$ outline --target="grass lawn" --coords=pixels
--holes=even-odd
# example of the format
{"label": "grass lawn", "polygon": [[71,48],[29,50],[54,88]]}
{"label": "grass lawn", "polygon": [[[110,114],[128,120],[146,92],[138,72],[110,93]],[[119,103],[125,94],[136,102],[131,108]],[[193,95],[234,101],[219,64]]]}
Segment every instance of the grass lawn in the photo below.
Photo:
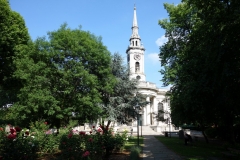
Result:
{"label": "grass lawn", "polygon": [[186,146],[185,144],[184,146],[184,140],[177,137],[170,137],[172,138],[160,136],[156,136],[156,138],[171,150],[183,157],[185,157],[186,160],[206,160],[210,159],[223,160],[235,160],[240,159],[240,155],[238,154],[232,153],[224,149],[223,145],[215,144],[212,143],[206,144],[206,142],[201,140],[197,141],[195,141],[191,144]]}
{"label": "grass lawn", "polygon": [[127,143],[126,143],[124,148],[126,149],[124,150],[130,151],[128,159],[131,160],[139,160],[141,159],[140,156],[143,150],[143,137],[139,137],[139,148],[137,147],[138,143],[138,137],[136,136],[132,137],[130,137]]}
{"label": "grass lawn", "polygon": [[[137,146],[138,140],[137,136],[131,136],[133,137],[129,137],[129,139],[127,143],[125,145],[124,149],[130,151],[132,147]],[[142,151],[143,143],[143,137],[139,137],[139,144]]]}

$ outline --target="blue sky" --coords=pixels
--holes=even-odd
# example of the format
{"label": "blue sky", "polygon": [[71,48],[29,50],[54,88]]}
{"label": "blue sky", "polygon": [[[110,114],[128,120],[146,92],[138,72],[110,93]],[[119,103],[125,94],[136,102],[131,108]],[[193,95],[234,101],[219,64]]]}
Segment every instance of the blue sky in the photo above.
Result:
{"label": "blue sky", "polygon": [[136,5],[137,13],[137,18],[139,29],[139,34],[145,49],[145,68],[146,80],[150,82],[156,83],[159,88],[162,88],[161,75],[159,71],[161,67],[158,56],[159,50],[159,45],[163,44],[167,40],[164,36],[165,31],[158,25],[158,20],[169,17],[163,6],[163,3],[179,4],[182,0],[9,0],[11,9],[21,14],[24,19],[31,37],[34,41],[37,37],[41,37],[46,35],[48,31],[53,31],[58,29],[65,21],[70,28],[74,29],[81,25],[83,30],[89,31],[97,36],[101,36],[103,42],[111,53],[118,52],[126,59],[126,50],[129,44],[129,39],[131,35],[132,31],[133,12],[134,4]]}

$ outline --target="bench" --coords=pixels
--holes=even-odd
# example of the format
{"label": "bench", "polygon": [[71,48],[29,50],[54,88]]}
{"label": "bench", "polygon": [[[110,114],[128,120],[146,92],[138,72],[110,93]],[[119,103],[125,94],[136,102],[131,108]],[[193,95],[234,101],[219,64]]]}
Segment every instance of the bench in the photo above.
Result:
{"label": "bench", "polygon": [[179,134],[179,132],[175,131],[164,131],[162,132],[165,136],[166,137],[178,136]]}

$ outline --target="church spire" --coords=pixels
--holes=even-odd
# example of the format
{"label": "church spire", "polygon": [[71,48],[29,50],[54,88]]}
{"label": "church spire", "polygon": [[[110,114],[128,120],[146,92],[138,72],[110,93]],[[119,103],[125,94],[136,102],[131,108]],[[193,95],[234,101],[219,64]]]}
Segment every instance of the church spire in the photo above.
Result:
{"label": "church spire", "polygon": [[133,22],[133,26],[131,27],[138,27],[137,22],[136,8],[134,4],[134,13]]}
{"label": "church spire", "polygon": [[129,41],[130,41],[130,44],[127,49],[126,52],[128,56],[128,62],[130,71],[129,78],[132,79],[137,79],[141,81],[145,81],[146,79],[144,72],[144,52],[145,50],[142,44],[141,43],[141,39],[138,33],[138,26],[137,21],[136,8],[134,4],[134,11],[132,29],[132,34]]}
{"label": "church spire", "polygon": [[138,34],[138,26],[137,21],[136,8],[134,4],[134,12],[133,21],[132,30],[132,34],[131,38],[140,38],[140,36]]}

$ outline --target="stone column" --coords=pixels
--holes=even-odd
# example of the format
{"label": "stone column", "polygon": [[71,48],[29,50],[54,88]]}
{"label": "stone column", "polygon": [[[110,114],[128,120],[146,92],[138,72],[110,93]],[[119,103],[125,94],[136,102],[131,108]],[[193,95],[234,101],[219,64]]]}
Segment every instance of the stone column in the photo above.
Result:
{"label": "stone column", "polygon": [[147,110],[146,112],[146,107],[144,107],[143,110],[142,117],[142,121],[143,125],[147,125],[146,118],[147,120],[147,114],[146,116]]}
{"label": "stone column", "polygon": [[153,125],[157,125],[158,123],[157,122],[157,118],[156,118],[158,111],[158,106],[157,102],[156,97],[153,97],[153,110],[154,114],[153,123],[154,121]]}
{"label": "stone column", "polygon": [[150,125],[150,110],[151,112],[150,108],[150,104],[151,106],[150,101],[150,97],[147,97],[146,100],[147,102],[148,100],[149,104],[147,104],[146,109],[146,125]]}

